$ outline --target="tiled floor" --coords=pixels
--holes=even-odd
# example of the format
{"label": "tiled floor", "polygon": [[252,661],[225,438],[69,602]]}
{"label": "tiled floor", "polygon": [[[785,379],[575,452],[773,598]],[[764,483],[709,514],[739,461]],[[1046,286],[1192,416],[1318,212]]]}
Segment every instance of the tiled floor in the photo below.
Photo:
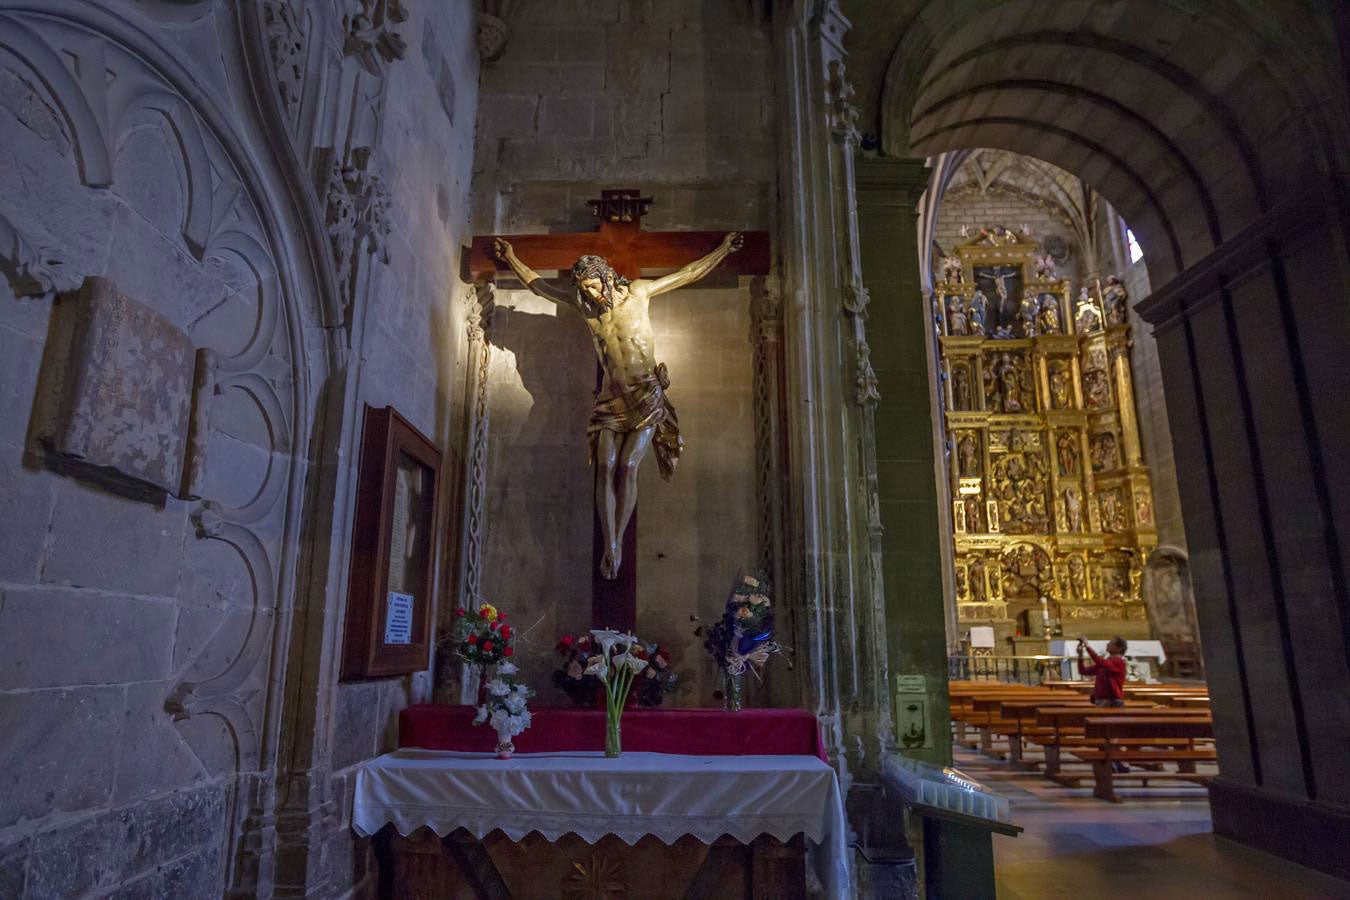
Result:
{"label": "tiled floor", "polygon": [[1204,789],[1183,783],[1168,783],[1156,789],[1123,789],[1124,803],[1112,804],[1092,798],[1089,779],[1084,787],[1071,789],[1049,782],[1036,772],[1019,772],[973,751],[958,749],[955,766],[1011,799],[1015,822],[1026,830],[1018,837],[994,836],[994,848],[999,900],[1051,900],[1055,898],[1115,897],[1148,900],[1264,897],[1268,900],[1302,900],[1306,898],[1350,898],[1350,885],[1212,835]]}

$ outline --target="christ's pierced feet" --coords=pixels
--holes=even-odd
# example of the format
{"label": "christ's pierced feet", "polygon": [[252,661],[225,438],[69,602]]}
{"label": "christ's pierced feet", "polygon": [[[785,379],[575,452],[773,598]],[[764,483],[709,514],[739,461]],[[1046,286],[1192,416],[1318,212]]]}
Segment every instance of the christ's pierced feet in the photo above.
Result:
{"label": "christ's pierced feet", "polygon": [[603,577],[608,580],[613,580],[617,577],[621,564],[621,548],[617,545],[611,545],[604,555],[600,565],[600,572]]}

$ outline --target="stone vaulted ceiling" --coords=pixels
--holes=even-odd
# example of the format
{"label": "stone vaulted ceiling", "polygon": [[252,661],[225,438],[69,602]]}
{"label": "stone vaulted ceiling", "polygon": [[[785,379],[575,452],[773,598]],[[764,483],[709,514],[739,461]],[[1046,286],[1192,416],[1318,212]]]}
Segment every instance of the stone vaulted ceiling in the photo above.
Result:
{"label": "stone vaulted ceiling", "polygon": [[874,133],[887,156],[913,156],[980,147],[1005,149],[1048,160],[1097,188],[1112,202],[1148,246],[1160,249],[1149,264],[1159,282],[1200,259],[1300,184],[1310,172],[1334,176],[1345,172],[1347,127],[1344,65],[1338,52],[1334,4],[1152,0],[953,0],[879,3],[856,0],[842,4],[854,27],[847,36],[850,77],[858,84],[864,130]]}

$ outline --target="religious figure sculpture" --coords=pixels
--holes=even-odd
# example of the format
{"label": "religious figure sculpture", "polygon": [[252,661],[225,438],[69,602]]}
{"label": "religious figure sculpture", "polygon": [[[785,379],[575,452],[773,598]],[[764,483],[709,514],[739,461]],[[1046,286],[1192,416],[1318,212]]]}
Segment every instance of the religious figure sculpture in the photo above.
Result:
{"label": "religious figure sculpture", "polygon": [[1002,402],[1002,410],[1007,413],[1019,413],[1024,411],[1021,392],[1020,373],[1010,354],[1003,353],[998,364],[997,374]]}
{"label": "religious figure sculpture", "polygon": [[1084,334],[1102,330],[1102,320],[1094,302],[1091,298],[1086,287],[1082,287],[1077,300],[1075,315],[1075,321],[1078,332]]}
{"label": "religious figure sculpture", "polygon": [[954,409],[959,410],[969,410],[971,406],[971,394],[969,372],[965,366],[956,366],[952,373]]}
{"label": "religious figure sculpture", "polygon": [[1052,367],[1049,377],[1049,383],[1052,407],[1056,409],[1067,409],[1070,404],[1070,376],[1062,363]]}
{"label": "religious figure sculpture", "polygon": [[1056,269],[1057,265],[1053,256],[1049,253],[1038,255],[1034,259],[1035,265],[1036,277],[1041,280],[1053,280],[1056,275]]}
{"label": "religious figure sculpture", "polygon": [[1077,475],[1078,456],[1077,436],[1074,432],[1064,432],[1057,438],[1056,447],[1060,477]]}
{"label": "religious figure sculpture", "polygon": [[1019,315],[1022,321],[1023,331],[1025,337],[1033,338],[1039,335],[1039,318],[1040,310],[1038,301],[1034,295],[1026,294],[1020,302]]}
{"label": "religious figure sculpture", "polygon": [[1039,318],[1040,333],[1045,334],[1057,334],[1061,333],[1059,308],[1057,300],[1053,294],[1046,294],[1042,296]]}
{"label": "religious figure sculpture", "polygon": [[1064,497],[1068,529],[1073,532],[1082,532],[1082,512],[1081,501],[1078,490],[1075,486],[1069,486],[1064,489]]}
{"label": "religious figure sculpture", "polygon": [[978,475],[977,449],[974,439],[967,433],[960,440],[958,445],[959,471],[961,476],[973,477]]}
{"label": "religious figure sculpture", "polygon": [[1128,321],[1128,294],[1123,284],[1118,276],[1112,275],[1108,277],[1106,286],[1102,294],[1106,325],[1111,326],[1125,325]]}
{"label": "religious figure sculpture", "polygon": [[971,602],[976,603],[982,603],[986,601],[985,567],[983,560],[977,556],[970,564],[968,577]]}
{"label": "religious figure sculpture", "polygon": [[987,336],[987,323],[989,301],[984,293],[977,289],[969,305],[968,318],[968,329],[970,334],[982,337]]}
{"label": "religious figure sculpture", "polygon": [[959,295],[951,295],[947,301],[948,323],[948,335],[953,336],[963,336],[968,333],[966,313],[963,308],[962,299]]}
{"label": "religious figure sculpture", "polygon": [[636,505],[638,467],[653,446],[663,479],[670,480],[683,446],[674,409],[665,393],[669,385],[666,365],[655,361],[654,335],[649,315],[649,298],[690,284],[706,276],[729,254],[741,248],[740,234],[732,231],[713,252],[671,274],[655,279],[630,280],[618,275],[603,257],[588,255],[579,258],[571,270],[577,289],[570,293],[554,287],[518,259],[509,242],[498,238],[493,246],[496,254],[534,294],[580,312],[590,330],[603,375],[588,429],[592,460],[597,466],[595,497],[607,549],[599,567],[603,577],[614,580],[620,568],[622,539]]}
{"label": "religious figure sculpture", "polygon": [[1080,556],[1070,556],[1068,561],[1070,596],[1074,603],[1082,603],[1087,601],[1087,582],[1084,562]]}
{"label": "religious figure sculpture", "polygon": [[963,283],[963,265],[960,256],[943,256],[942,261],[944,281],[949,284],[959,284]]}
{"label": "religious figure sculpture", "polygon": [[1003,272],[992,274],[991,278],[995,285],[995,289],[998,300],[997,309],[999,321],[1005,325],[1011,325],[1010,321],[1017,309],[1012,300],[1007,285],[1007,280],[1017,274],[1016,270],[1009,270]]}

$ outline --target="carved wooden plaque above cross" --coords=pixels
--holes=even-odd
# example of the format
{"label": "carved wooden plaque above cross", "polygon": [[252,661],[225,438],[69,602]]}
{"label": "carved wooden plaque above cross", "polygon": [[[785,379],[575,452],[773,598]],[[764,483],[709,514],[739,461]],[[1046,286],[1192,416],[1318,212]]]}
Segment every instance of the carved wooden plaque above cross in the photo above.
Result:
{"label": "carved wooden plaque above cross", "polygon": [[[592,212],[601,221],[597,230],[583,233],[475,236],[465,259],[467,274],[475,282],[491,281],[506,265],[496,258],[493,242],[504,237],[519,256],[535,269],[568,271],[582,255],[602,255],[620,276],[636,280],[643,270],[668,270],[680,268],[716,250],[727,231],[643,232],[640,220],[654,202],[636,189],[602,190],[600,199],[589,201]],[[632,630],[636,625],[636,514],[623,535],[623,558],[630,562],[621,567],[617,578],[610,580],[596,574],[604,548],[598,514],[594,520],[592,626]],[[767,231],[742,232],[741,249],[718,265],[718,270],[743,275],[767,275],[770,270],[770,243]]]}

